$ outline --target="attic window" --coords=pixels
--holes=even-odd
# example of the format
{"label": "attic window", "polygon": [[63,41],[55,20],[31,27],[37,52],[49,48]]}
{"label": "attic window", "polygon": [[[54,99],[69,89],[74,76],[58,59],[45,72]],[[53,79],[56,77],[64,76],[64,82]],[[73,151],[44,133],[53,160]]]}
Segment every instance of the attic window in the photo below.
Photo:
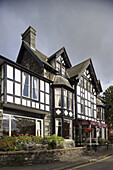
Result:
{"label": "attic window", "polygon": [[60,71],[60,65],[57,61],[56,63],[56,70],[59,71]]}

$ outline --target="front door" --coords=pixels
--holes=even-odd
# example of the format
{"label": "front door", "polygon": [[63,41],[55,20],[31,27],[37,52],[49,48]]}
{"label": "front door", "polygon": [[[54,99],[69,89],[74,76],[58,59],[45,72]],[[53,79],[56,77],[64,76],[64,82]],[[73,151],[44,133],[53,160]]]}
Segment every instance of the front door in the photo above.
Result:
{"label": "front door", "polygon": [[64,138],[67,139],[71,139],[72,137],[72,121],[70,120],[66,120],[65,118],[64,123]]}

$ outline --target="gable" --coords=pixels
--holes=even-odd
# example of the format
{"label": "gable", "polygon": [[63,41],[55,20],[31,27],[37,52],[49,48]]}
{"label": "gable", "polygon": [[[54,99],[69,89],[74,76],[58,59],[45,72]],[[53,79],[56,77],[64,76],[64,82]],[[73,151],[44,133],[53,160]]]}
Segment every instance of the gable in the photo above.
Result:
{"label": "gable", "polygon": [[53,65],[54,66],[55,66],[54,62],[55,64],[55,60],[61,62],[62,62],[63,65],[65,65],[66,69],[71,68],[69,67],[73,67],[72,66],[69,59],[66,51],[64,47],[62,48],[56,52],[51,56],[49,57],[47,61]]}
{"label": "gable", "polygon": [[79,80],[82,75],[86,76],[87,79],[93,83],[97,92],[100,92],[102,89],[101,90],[97,79],[93,65],[91,59],[87,59],[89,60],[86,60],[83,62],[67,70],[68,74],[71,79],[76,78],[76,80]]}
{"label": "gable", "polygon": [[32,52],[31,50],[30,52],[30,49],[26,47],[26,45],[22,43],[20,51],[16,62],[19,64],[20,64],[30,70],[40,75],[43,75],[44,69],[43,63],[37,58],[35,56]]}

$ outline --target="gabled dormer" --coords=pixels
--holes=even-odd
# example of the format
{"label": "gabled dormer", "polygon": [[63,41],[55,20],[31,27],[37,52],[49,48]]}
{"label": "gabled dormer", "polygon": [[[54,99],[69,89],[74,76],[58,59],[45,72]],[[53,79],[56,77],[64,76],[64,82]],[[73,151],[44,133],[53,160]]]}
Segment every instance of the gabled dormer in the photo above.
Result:
{"label": "gabled dormer", "polygon": [[51,56],[49,57],[47,61],[56,69],[57,73],[58,74],[63,75],[61,76],[67,77],[67,68],[68,70],[71,66],[71,64],[66,51],[64,47],[62,48],[55,53]]}

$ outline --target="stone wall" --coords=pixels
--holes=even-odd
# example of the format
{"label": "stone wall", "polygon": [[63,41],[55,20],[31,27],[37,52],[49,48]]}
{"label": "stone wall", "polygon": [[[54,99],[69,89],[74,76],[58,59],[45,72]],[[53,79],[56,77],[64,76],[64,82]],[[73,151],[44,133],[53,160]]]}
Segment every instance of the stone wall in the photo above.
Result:
{"label": "stone wall", "polygon": [[44,69],[43,66],[39,64],[33,56],[26,50],[25,50],[21,61],[22,62],[18,63],[30,70],[36,73],[37,74],[41,75],[42,77],[44,73]]}
{"label": "stone wall", "polygon": [[87,152],[85,147],[78,147],[80,148],[75,148],[59,149],[43,151],[14,151],[4,152],[0,152],[0,167],[9,166],[27,165],[34,165],[44,163],[48,163],[58,161],[65,161],[71,159],[69,160],[79,157],[83,155]]}

